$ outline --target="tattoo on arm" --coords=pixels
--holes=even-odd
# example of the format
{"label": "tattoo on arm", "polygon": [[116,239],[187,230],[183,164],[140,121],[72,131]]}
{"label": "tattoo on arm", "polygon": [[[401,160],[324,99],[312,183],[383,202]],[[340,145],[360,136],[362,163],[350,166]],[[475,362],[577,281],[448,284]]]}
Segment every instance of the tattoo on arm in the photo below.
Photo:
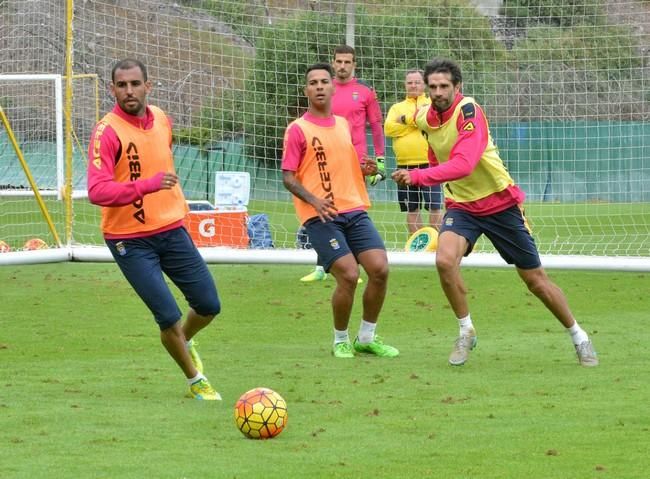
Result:
{"label": "tattoo on arm", "polygon": [[306,202],[311,204],[314,197],[314,195],[305,189],[303,185],[295,178],[295,174],[293,172],[285,171],[283,173],[283,183],[286,189],[294,195],[300,199]]}

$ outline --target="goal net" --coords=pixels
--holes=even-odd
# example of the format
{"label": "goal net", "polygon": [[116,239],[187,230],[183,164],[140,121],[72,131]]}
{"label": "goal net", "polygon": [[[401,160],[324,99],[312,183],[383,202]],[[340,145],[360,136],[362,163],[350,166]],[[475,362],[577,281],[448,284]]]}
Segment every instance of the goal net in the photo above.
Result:
{"label": "goal net", "polygon": [[[243,212],[250,218],[265,214],[274,247],[265,254],[288,250],[296,254],[298,223],[289,193],[283,188],[280,167],[283,132],[288,123],[305,112],[306,102],[302,91],[304,68],[317,61],[331,61],[334,47],[346,43],[356,47],[357,76],[374,87],[385,116],[391,105],[405,98],[404,77],[407,70],[421,67],[434,56],[455,59],[463,70],[463,94],[474,97],[487,114],[492,135],[513,178],[527,193],[526,211],[541,254],[568,266],[567,257],[649,261],[650,255],[650,99],[648,95],[650,6],[646,0],[478,0],[333,1],[98,0],[74,3],[73,36],[73,73],[98,75],[100,112],[109,111],[113,104],[107,88],[114,61],[133,56],[145,62],[154,87],[149,100],[173,117],[175,161],[187,199],[214,207],[216,226]],[[65,64],[65,11],[60,0],[7,1],[0,3],[0,74],[63,73]],[[369,189],[373,204],[370,213],[390,252],[402,251],[409,236],[405,214],[399,211],[394,183],[389,180]],[[72,233],[74,244],[102,245],[98,209],[81,198],[74,200]],[[247,204],[217,206],[216,175],[221,172],[247,173]],[[211,230],[215,244],[242,255],[242,249],[255,253],[233,237],[243,232],[226,227]],[[80,114],[77,105],[70,114],[78,119],[79,151],[85,151],[94,118],[92,107]],[[36,123],[17,122],[18,132],[52,144],[41,148],[55,154],[54,138],[41,138],[43,115],[38,113]],[[30,111],[18,95],[36,98],[27,84],[22,92],[1,93],[2,104]],[[387,168],[396,168],[391,139],[386,139]],[[72,93],[76,102],[91,97],[76,81]],[[49,181],[55,177],[56,160],[43,160]],[[495,253],[489,243],[481,239],[476,256]],[[21,215],[6,216],[3,197],[2,219],[21,225]],[[7,184],[6,176],[17,173],[3,168],[0,162],[0,185]],[[80,160],[72,177],[83,178],[85,165]]]}
{"label": "goal net", "polygon": [[[78,101],[71,120],[73,126],[71,140],[73,147],[72,163],[65,162],[63,77],[58,74],[0,74],[0,106],[2,110],[2,122],[0,126],[0,198],[2,202],[0,230],[0,240],[17,249],[31,239],[39,238],[52,247],[60,242],[58,236],[63,237],[65,218],[64,196],[66,192],[67,172],[71,173],[72,181],[71,198],[85,198],[85,151],[92,122],[98,120],[95,82],[97,75],[81,75],[72,79],[77,93],[87,92],[89,101]],[[87,126],[83,128],[83,118],[88,118]]]}
{"label": "goal net", "polygon": [[[4,196],[24,196],[33,195],[33,190],[29,180],[30,173],[42,196],[61,196],[64,180],[63,109],[63,94],[61,76],[56,74],[31,75],[26,73],[13,75],[0,75],[0,97],[5,99],[3,108],[7,122],[1,134],[0,145],[3,170],[0,194]],[[21,153],[26,161],[27,169],[18,162]],[[17,149],[11,140],[12,134],[18,147]]]}

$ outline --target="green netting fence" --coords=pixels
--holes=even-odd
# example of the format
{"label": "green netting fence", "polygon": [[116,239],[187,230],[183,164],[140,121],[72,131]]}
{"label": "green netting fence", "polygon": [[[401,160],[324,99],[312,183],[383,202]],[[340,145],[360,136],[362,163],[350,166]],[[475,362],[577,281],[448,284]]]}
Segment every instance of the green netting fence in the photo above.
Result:
{"label": "green netting fence", "polygon": [[[582,122],[528,122],[491,125],[491,131],[503,158],[514,179],[524,188],[530,201],[574,203],[593,202],[629,203],[650,201],[650,127],[649,123],[604,121],[596,122]],[[286,199],[279,170],[261,166],[247,155],[244,139],[240,137],[229,141],[220,142],[203,149],[191,146],[174,145],[177,168],[185,173],[181,183],[188,199],[212,199],[214,195],[214,173],[218,171],[247,171],[251,178],[251,197],[255,199],[272,200]],[[39,142],[20,145],[37,184],[47,188],[56,188],[56,148],[52,143]],[[0,188],[26,188],[28,184],[19,162],[4,132],[0,130]],[[74,151],[74,189],[85,189],[85,152]],[[372,192],[374,199],[381,201],[395,199],[395,185],[389,181]],[[388,138],[387,166],[390,170],[396,166]]]}

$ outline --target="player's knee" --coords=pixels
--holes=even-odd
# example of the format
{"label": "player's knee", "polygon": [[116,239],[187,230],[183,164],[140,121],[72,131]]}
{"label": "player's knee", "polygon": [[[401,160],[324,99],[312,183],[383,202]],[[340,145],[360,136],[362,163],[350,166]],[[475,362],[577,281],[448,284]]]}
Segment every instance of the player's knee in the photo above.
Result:
{"label": "player's knee", "polygon": [[193,308],[195,312],[206,319],[210,321],[221,312],[221,305],[220,301],[218,297],[214,297],[212,298],[207,298],[198,306]]}
{"label": "player's knee", "polygon": [[358,268],[346,268],[346,269],[337,273],[335,277],[338,283],[347,287],[351,287],[356,288],[357,282],[359,277],[359,273]]}
{"label": "player's knee", "polygon": [[168,330],[171,328],[181,320],[181,316],[174,314],[167,314],[157,313],[154,318],[161,332]]}
{"label": "player's knee", "polygon": [[451,271],[457,267],[458,261],[454,256],[443,251],[436,251],[436,266],[437,270],[441,273],[446,273]]}
{"label": "player's knee", "polygon": [[539,298],[543,298],[551,296],[553,287],[553,284],[547,279],[539,277],[533,277],[526,281],[526,284],[529,291]]}
{"label": "player's knee", "polygon": [[552,290],[555,286],[541,268],[535,268],[528,270],[519,270],[520,275],[527,287],[529,291],[539,298],[543,298],[552,294]]}
{"label": "player's knee", "polygon": [[211,319],[218,315],[221,311],[221,304],[219,300],[220,299],[215,299],[208,309],[208,313],[205,315],[211,317]]}
{"label": "player's knee", "polygon": [[371,268],[366,269],[366,273],[367,273],[370,280],[376,281],[387,282],[388,278],[389,271],[389,267],[387,262],[383,263],[373,264]]}

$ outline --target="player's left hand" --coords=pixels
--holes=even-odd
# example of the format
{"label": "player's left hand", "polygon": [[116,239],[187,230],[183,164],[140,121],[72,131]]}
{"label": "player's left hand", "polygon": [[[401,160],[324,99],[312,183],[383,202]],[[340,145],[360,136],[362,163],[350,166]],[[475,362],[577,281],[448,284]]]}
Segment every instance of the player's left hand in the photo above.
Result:
{"label": "player's left hand", "polygon": [[394,171],[391,175],[391,179],[401,186],[407,186],[411,184],[411,180],[410,178],[409,171],[405,169],[399,169]]}
{"label": "player's left hand", "polygon": [[171,189],[178,183],[179,179],[175,173],[171,172],[166,172],[161,176],[160,190],[167,190]]}

